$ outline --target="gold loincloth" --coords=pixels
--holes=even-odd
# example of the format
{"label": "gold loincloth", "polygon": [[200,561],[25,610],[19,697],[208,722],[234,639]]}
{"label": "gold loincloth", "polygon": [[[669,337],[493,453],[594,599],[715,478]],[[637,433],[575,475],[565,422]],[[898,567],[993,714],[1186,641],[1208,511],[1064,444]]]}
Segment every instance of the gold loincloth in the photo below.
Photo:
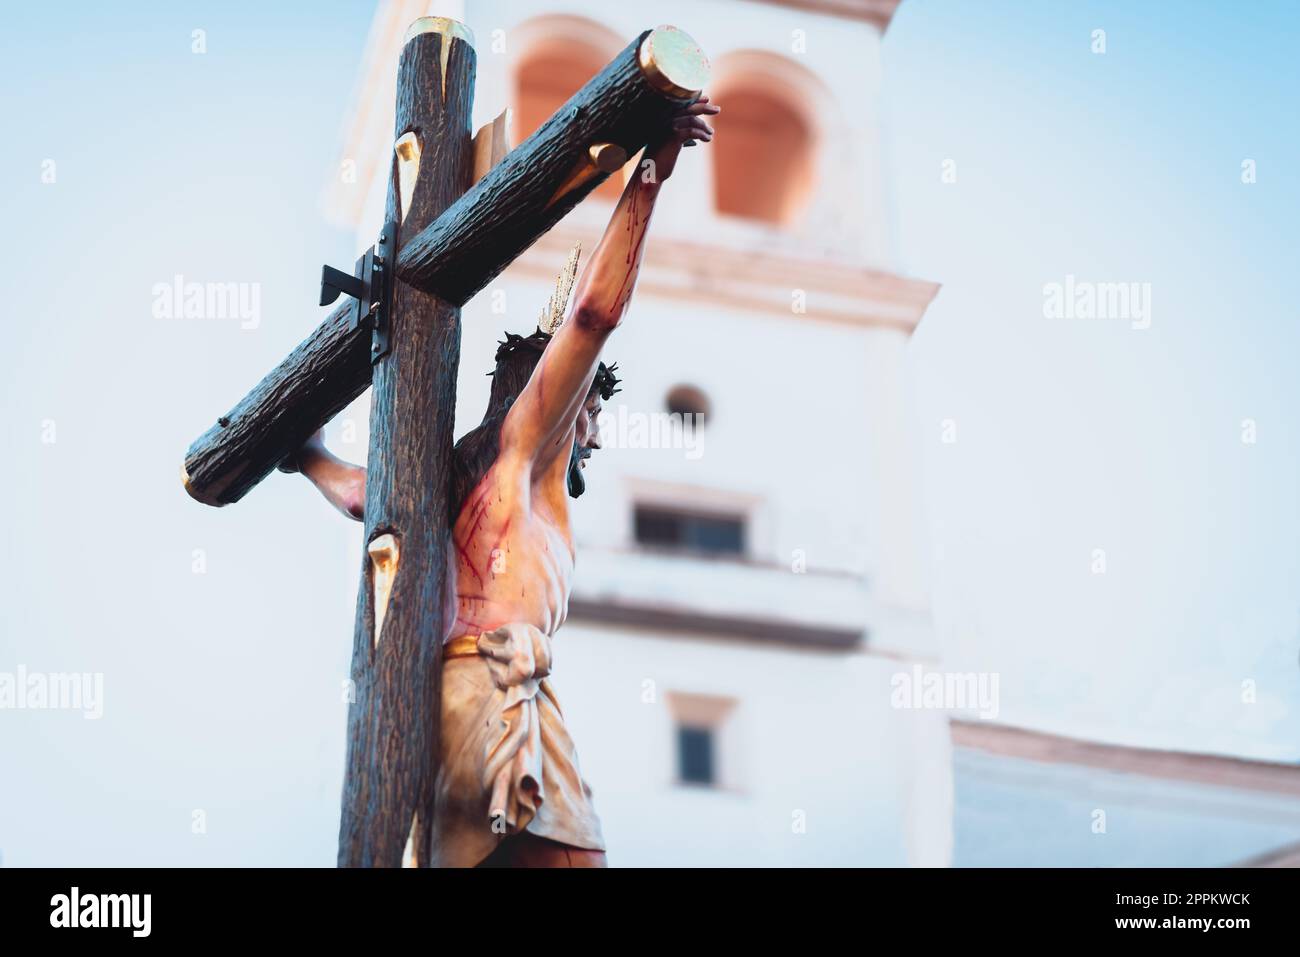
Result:
{"label": "gold loincloth", "polygon": [[435,796],[434,828],[430,859],[435,867],[473,867],[494,851],[505,837],[522,831],[580,848],[605,850],[590,788],[580,775],[575,747],[566,729],[559,703],[546,677],[550,670],[550,638],[530,625],[512,624],[482,635],[456,638],[445,646],[442,679],[441,761]]}

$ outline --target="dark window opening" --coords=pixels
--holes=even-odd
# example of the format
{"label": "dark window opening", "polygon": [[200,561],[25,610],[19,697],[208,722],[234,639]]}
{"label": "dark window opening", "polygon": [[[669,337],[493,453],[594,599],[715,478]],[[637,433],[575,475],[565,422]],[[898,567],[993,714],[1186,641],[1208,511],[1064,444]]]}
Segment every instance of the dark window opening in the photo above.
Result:
{"label": "dark window opening", "polygon": [[637,506],[635,513],[635,536],[638,544],[689,551],[699,551],[711,554],[739,555],[744,553],[744,519],[736,516],[711,516],[657,507]]}
{"label": "dark window opening", "polygon": [[705,727],[678,726],[678,772],[679,780],[684,783],[711,785],[715,783],[714,746],[712,729]]}
{"label": "dark window opening", "polygon": [[685,417],[694,416],[689,421],[700,426],[707,420],[710,414],[710,404],[707,396],[701,389],[690,385],[678,385],[671,389],[667,395],[665,404],[669,413]]}

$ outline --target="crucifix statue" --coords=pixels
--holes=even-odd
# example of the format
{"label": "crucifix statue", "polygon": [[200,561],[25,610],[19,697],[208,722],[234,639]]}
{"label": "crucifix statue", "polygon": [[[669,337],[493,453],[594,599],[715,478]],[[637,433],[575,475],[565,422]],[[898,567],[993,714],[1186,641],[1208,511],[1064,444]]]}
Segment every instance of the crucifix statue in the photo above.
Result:
{"label": "crucifix statue", "polygon": [[[395,142],[383,228],[352,274],[324,268],[321,304],[347,297],[301,345],[188,449],[182,473],[186,489],[197,501],[216,506],[234,503],[273,470],[301,471],[344,513],[364,522],[366,546],[356,616],[346,765],[338,859],[341,866],[524,864],[556,866],[604,863],[604,839],[549,677],[552,638],[565,618],[575,558],[568,517],[568,497],[582,494],[586,459],[599,444],[596,417],[616,386],[615,369],[600,362],[601,347],[625,313],[635,282],[651,210],[684,145],[710,140],[707,58],[689,36],[670,26],[643,32],[524,142],[506,154],[501,119],[471,137],[469,127],[476,57],[469,29],[449,18],[425,17],[409,29],[398,66]],[[452,444],[462,305],[605,179],[644,147],[608,228],[576,285],[576,249],[534,333],[508,334],[497,351],[489,407],[480,426]],[[368,386],[372,387],[370,444],[366,469],[342,463],[323,448],[318,430]]]}

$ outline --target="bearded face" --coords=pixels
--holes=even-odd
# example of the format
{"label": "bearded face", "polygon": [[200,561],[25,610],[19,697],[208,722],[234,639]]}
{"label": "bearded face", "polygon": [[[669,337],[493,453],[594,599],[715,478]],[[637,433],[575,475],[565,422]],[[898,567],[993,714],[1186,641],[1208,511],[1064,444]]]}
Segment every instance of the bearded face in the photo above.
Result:
{"label": "bearded face", "polygon": [[586,485],[583,472],[593,451],[600,448],[598,419],[602,409],[601,395],[594,390],[587,398],[579,412],[575,426],[575,439],[568,470],[568,490],[571,497],[578,498],[584,493]]}

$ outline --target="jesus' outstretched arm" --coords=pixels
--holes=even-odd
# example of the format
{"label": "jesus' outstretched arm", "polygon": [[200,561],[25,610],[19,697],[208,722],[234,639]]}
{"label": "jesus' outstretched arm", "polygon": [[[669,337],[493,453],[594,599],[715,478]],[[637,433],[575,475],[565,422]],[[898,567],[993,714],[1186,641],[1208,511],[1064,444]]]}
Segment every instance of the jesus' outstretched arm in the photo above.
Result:
{"label": "jesus' outstretched arm", "polygon": [[662,137],[648,145],[639,167],[627,184],[601,240],[581,276],[567,319],[559,328],[502,425],[501,454],[504,458],[530,462],[534,476],[545,470],[558,454],[568,456],[573,439],[569,435],[578,411],[587,396],[604,343],[623,318],[636,281],[651,213],[663,182],[671,175],[682,147],[689,142],[712,140],[713,130],[704,118],[720,110],[703,97],[677,114]]}
{"label": "jesus' outstretched arm", "polygon": [[325,447],[323,440],[323,430],[318,430],[291,459],[280,466],[281,470],[289,472],[298,471],[307,477],[329,503],[347,517],[360,521],[364,518],[366,468],[341,460]]}

